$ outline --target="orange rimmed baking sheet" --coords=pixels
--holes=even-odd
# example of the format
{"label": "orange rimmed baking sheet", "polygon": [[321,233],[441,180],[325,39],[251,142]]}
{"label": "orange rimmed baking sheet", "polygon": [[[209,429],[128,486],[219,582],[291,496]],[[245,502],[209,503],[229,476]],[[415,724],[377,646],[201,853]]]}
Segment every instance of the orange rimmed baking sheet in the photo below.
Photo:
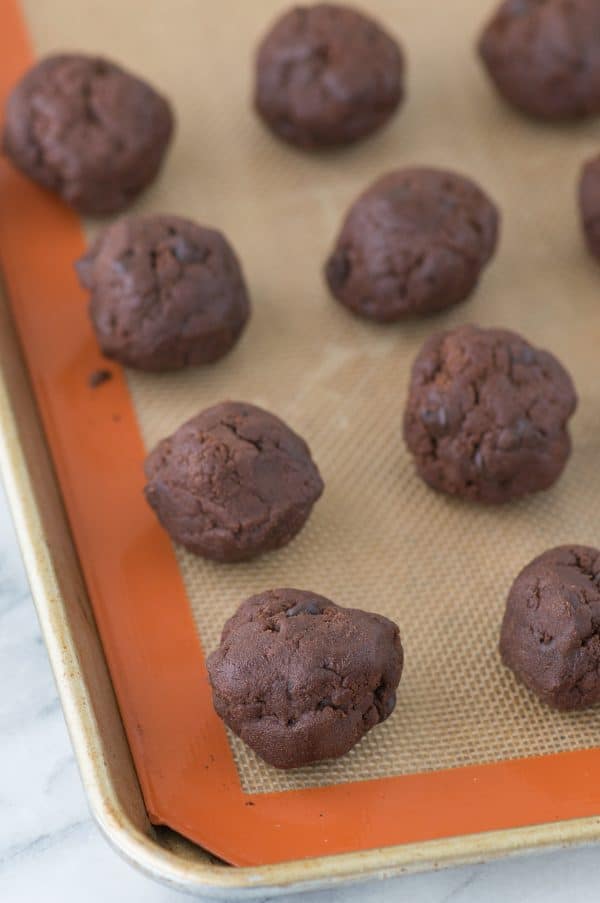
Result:
{"label": "orange rimmed baking sheet", "polygon": [[[101,49],[164,86],[179,108],[179,133],[164,173],[137,209],[181,212],[225,228],[242,254],[255,304],[253,321],[238,350],[211,370],[156,377],[123,373],[111,363],[114,379],[93,391],[88,374],[104,364],[96,349],[71,264],[85,246],[81,223],[59,203],[0,163],[0,253],[5,277],[149,813],[234,864],[257,864],[598,814],[600,802],[593,780],[600,753],[593,748],[600,720],[597,712],[566,716],[549,712],[514,684],[498,663],[494,645],[504,593],[518,566],[546,545],[567,540],[597,542],[599,490],[595,327],[600,327],[597,272],[582,251],[574,213],[573,184],[579,160],[593,149],[594,126],[551,130],[528,124],[504,110],[489,93],[469,50],[483,11],[475,0],[460,0],[462,36],[451,22],[442,36],[430,24],[438,4],[379,2],[373,10],[407,41],[412,63],[409,106],[385,133],[347,153],[306,157],[273,141],[254,120],[247,104],[250,50],[279,3],[244,4],[227,7],[202,11],[192,2],[78,4],[78,16],[68,16],[73,0],[29,0],[24,4],[36,46]],[[395,715],[341,762],[283,775],[265,767],[225,731],[211,709],[202,646],[213,647],[223,622],[243,596],[268,585],[307,585],[345,603],[380,610],[401,622],[408,660]],[[573,459],[559,487],[543,497],[497,511],[475,511],[431,494],[416,481],[398,435],[408,365],[428,329],[470,319],[512,326],[555,350],[573,371],[582,396]],[[223,569],[175,552],[142,499],[144,449],[202,405],[226,396],[244,396],[278,411],[310,440],[328,487],[304,533],[288,549],[250,565]],[[504,208],[505,232],[500,252],[472,303],[436,321],[383,330],[354,320],[327,299],[318,269],[344,207],[367,180],[390,166],[414,160],[456,166],[481,179]],[[0,0],[0,101],[30,60],[27,37],[14,0]],[[195,59],[199,83],[189,85]],[[185,25],[196,15],[198,32]]]}

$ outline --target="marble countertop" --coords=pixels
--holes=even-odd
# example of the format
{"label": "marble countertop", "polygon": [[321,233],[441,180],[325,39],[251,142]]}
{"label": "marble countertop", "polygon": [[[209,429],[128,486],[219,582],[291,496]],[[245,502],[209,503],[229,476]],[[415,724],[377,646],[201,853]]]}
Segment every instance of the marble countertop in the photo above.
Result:
{"label": "marble countertop", "polygon": [[[0,813],[0,900],[4,903],[53,903],[123,901],[130,903],[174,903],[186,897],[147,879],[121,860],[108,846],[90,818],[24,572],[5,497],[0,484]],[[414,903],[481,903],[505,903],[512,900],[524,903],[569,901],[575,903],[597,900],[600,881],[600,854],[596,846],[544,855],[402,878],[354,888],[284,898],[302,903],[382,903],[405,900]]]}

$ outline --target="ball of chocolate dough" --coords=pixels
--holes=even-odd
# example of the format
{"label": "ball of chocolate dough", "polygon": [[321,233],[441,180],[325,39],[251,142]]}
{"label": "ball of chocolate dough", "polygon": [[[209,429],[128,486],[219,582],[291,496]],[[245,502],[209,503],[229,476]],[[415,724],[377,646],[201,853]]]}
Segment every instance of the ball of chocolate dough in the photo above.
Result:
{"label": "ball of chocolate dough", "polygon": [[600,259],[600,156],[596,156],[585,163],[582,169],[579,185],[579,204],[581,221],[587,245],[591,254]]}
{"label": "ball of chocolate dough", "polygon": [[61,54],[47,57],[30,69],[15,86],[7,101],[3,141],[4,151],[15,165],[34,181],[55,192],[66,202],[84,214],[110,214],[125,208],[157,175],[173,130],[173,118],[169,104],[150,85],[106,59],[80,54]]}
{"label": "ball of chocolate dough", "polygon": [[582,708],[600,703],[600,550],[586,546],[566,545],[546,551],[525,567],[516,579],[509,593],[501,631],[500,650],[503,661],[526,686],[552,707],[564,710]]}
{"label": "ball of chocolate dough", "polygon": [[600,113],[600,3],[596,0],[504,0],[484,29],[479,42],[480,55],[496,88],[511,105],[530,116],[548,120],[567,120]]}
{"label": "ball of chocolate dough", "polygon": [[211,363],[226,354],[238,340],[249,318],[250,306],[242,272],[234,251],[221,233],[176,216],[125,217],[106,229],[76,266],[80,281],[91,292],[90,315],[99,344],[104,355],[131,367],[152,371],[173,370],[187,366]]}
{"label": "ball of chocolate dough", "polygon": [[295,7],[278,19],[259,46],[256,63],[255,107],[267,126],[282,139],[305,148],[318,148],[351,143],[375,131],[389,119],[402,101],[404,92],[404,59],[398,43],[370,18],[348,7],[322,3],[317,5]]}
{"label": "ball of chocolate dough", "polygon": [[432,335],[424,344],[414,363],[404,419],[404,436],[408,448],[414,457],[417,473],[434,489],[479,502],[503,503],[549,487],[558,479],[570,454],[571,445],[567,422],[576,409],[577,398],[570,376],[551,353],[535,348],[517,334],[506,330],[462,326]]}
{"label": "ball of chocolate dough", "polygon": [[482,270],[493,254],[496,246],[499,226],[499,214],[494,204],[474,182],[454,173],[428,168],[410,168],[392,172],[379,179],[357,198],[347,213],[333,251],[325,266],[326,281],[333,295],[357,315],[384,322],[435,312],[463,301],[475,288]]}
{"label": "ball of chocolate dough", "polygon": [[373,727],[388,718],[394,709],[403,663],[403,653],[397,626],[385,617],[361,610],[344,608],[315,593],[293,589],[274,589],[246,599],[225,626],[219,647],[207,659],[215,709],[227,725],[264,760],[275,767],[288,769],[344,755]]}
{"label": "ball of chocolate dough", "polygon": [[146,498],[172,539],[196,554],[219,561],[231,562],[251,559],[260,554],[284,546],[300,531],[324,488],[319,472],[304,441],[276,416],[249,403],[225,402],[205,410],[184,424],[170,437],[161,441],[146,460]]}

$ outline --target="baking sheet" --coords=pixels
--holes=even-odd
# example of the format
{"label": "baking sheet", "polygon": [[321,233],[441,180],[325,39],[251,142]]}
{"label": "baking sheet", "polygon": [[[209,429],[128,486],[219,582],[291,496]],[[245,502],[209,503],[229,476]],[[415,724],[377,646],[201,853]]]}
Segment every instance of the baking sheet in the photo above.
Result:
{"label": "baking sheet", "polygon": [[[595,711],[568,715],[549,712],[518,686],[499,664],[495,645],[505,594],[516,572],[534,554],[558,542],[596,543],[600,524],[598,455],[598,388],[594,373],[600,312],[600,271],[584,252],[576,215],[574,187],[580,162],[596,149],[597,125],[551,128],[526,121],[505,108],[489,88],[473,54],[474,37],[491,3],[457,0],[452,20],[440,27],[438,2],[371,2],[368,8],[402,39],[409,61],[408,103],[387,130],[351,150],[308,157],[274,140],[256,120],[249,106],[252,52],[256,41],[282,3],[154,3],[150,9],[136,0],[123,9],[121,4],[86,2],[75,16],[71,0],[25,0],[27,17],[37,51],[77,48],[104,52],[150,78],[174,99],[178,116],[177,138],[160,180],[136,206],[136,212],[172,211],[224,229],[241,256],[254,305],[254,317],[238,349],[215,367],[172,375],[128,374],[128,384],[146,448],[202,407],[227,397],[243,398],[273,409],[307,438],[326,482],[326,491],[301,536],[286,549],[249,565],[217,566],[176,552],[203,648],[213,649],[225,620],[245,596],[270,585],[310,587],[344,604],[378,610],[399,622],[407,658],[396,714],[341,761],[282,775],[260,762],[236,739],[229,737],[243,790],[257,794],[418,773],[594,747],[600,715]],[[417,480],[401,440],[401,419],[410,363],[429,330],[468,321],[510,327],[557,354],[573,373],[582,403],[573,424],[574,454],[561,482],[548,493],[503,509],[480,509],[435,495]],[[382,327],[356,320],[328,297],[320,271],[346,207],[364,186],[386,169],[415,163],[453,167],[480,181],[503,210],[502,243],[472,300],[452,312],[423,322]]]}

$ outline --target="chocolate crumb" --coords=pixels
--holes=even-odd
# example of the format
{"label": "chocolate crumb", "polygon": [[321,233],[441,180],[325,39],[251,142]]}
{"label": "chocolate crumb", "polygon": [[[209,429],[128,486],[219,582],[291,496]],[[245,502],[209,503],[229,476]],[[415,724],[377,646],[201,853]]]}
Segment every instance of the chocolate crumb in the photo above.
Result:
{"label": "chocolate crumb", "polygon": [[106,369],[99,369],[92,372],[89,376],[88,383],[91,388],[96,388],[113,378],[112,372]]}

